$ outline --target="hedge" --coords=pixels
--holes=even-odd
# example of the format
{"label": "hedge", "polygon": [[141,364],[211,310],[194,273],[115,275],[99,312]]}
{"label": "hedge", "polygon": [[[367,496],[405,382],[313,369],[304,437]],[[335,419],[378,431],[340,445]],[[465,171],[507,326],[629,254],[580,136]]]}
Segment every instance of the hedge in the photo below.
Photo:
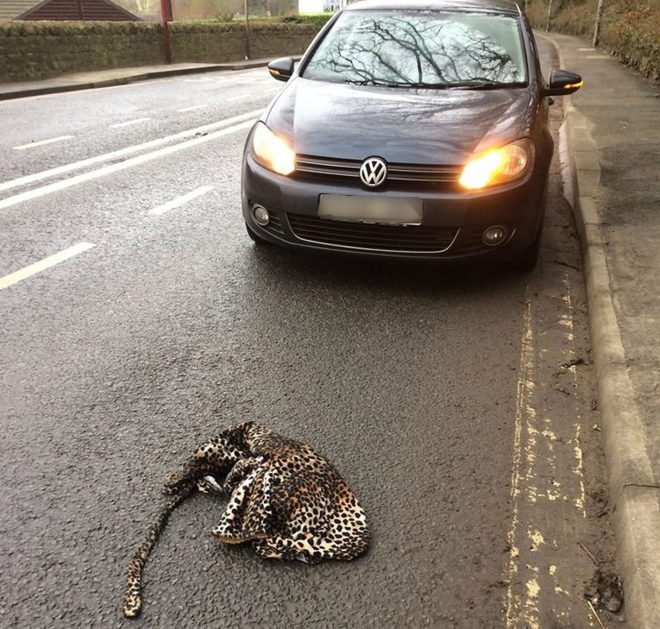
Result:
{"label": "hedge", "polygon": [[[645,4],[632,5],[628,0],[606,0],[602,19],[599,45],[616,56],[622,61],[656,83],[660,83],[660,0],[650,0]],[[551,21],[551,30],[584,37],[590,40],[593,34],[597,4],[597,0],[555,1]],[[535,28],[545,28],[547,17],[547,0],[530,0],[526,12]]]}

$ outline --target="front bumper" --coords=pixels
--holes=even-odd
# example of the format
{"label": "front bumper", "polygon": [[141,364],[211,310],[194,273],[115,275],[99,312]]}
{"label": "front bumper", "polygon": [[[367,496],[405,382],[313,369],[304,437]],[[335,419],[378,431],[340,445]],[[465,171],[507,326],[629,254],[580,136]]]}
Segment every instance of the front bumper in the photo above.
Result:
{"label": "front bumper", "polygon": [[[419,191],[412,189],[393,189],[380,192],[373,192],[352,184],[306,180],[278,175],[259,165],[247,151],[243,158],[242,179],[242,203],[245,222],[260,238],[284,247],[394,259],[438,261],[454,261],[473,258],[494,259],[511,258],[531,245],[539,234],[542,224],[544,197],[549,165],[537,162],[534,169],[521,181],[478,193],[465,193],[458,191]],[[423,218],[420,226],[385,227],[325,220],[317,217],[320,194],[365,195],[378,194],[406,198],[416,197],[423,200]],[[496,247],[484,245],[482,238],[484,228],[500,224],[508,230],[508,238]],[[252,210],[255,204],[264,206],[271,215],[271,222],[264,228],[254,221]]]}

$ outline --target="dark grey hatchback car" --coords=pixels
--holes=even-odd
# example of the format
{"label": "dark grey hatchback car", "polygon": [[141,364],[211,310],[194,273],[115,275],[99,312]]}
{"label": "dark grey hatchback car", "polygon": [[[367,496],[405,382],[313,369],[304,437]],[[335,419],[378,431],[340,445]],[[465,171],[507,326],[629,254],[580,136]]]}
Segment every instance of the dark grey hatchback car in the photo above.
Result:
{"label": "dark grey hatchback car", "polygon": [[556,69],[547,84],[542,76],[532,30],[518,5],[508,0],[367,0],[353,4],[336,15],[317,36],[295,70],[292,58],[277,59],[268,66],[273,78],[288,82],[250,132],[244,152],[242,176],[242,206],[248,232],[254,240],[310,250],[343,252],[373,257],[441,261],[481,258],[511,259],[521,268],[531,270],[536,262],[543,222],[545,193],[554,143],[547,127],[548,97],[573,93],[583,83],[579,75]]}

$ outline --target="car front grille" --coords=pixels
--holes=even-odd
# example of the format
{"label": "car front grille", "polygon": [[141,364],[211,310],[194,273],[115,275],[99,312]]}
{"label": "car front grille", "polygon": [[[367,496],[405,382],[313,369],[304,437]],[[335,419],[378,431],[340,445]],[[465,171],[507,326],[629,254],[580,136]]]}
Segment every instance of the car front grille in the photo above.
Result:
{"label": "car front grille", "polygon": [[271,211],[269,214],[270,219],[268,225],[264,228],[268,231],[272,231],[280,235],[285,233],[282,226],[282,221],[280,213]]}
{"label": "car front grille", "polygon": [[287,214],[289,225],[294,235],[301,240],[342,248],[404,253],[441,253],[449,249],[457,235],[459,229],[427,226],[392,226],[328,220],[312,216]]}
{"label": "car front grille", "polygon": [[[455,186],[461,171],[462,166],[393,163],[387,163],[388,172],[385,186],[434,188],[439,187],[451,187]],[[363,161],[333,159],[302,155],[298,155],[296,159],[296,166],[295,177],[305,179],[312,179],[316,181],[333,181],[347,184],[361,185],[359,173]]]}
{"label": "car front grille", "polygon": [[482,239],[483,230],[484,230],[486,226],[482,227],[475,227],[463,228],[458,242],[456,246],[460,249],[461,253],[475,253],[489,248],[485,245]]}

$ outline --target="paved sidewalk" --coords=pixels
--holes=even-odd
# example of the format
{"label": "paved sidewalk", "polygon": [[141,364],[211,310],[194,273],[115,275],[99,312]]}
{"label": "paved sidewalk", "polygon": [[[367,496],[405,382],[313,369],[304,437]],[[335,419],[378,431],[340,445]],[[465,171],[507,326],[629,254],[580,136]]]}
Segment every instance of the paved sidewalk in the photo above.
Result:
{"label": "paved sidewalk", "polygon": [[595,363],[611,494],[617,538],[617,561],[623,577],[629,626],[639,629],[660,627],[660,416],[660,90],[581,39],[549,33],[559,50],[562,67],[583,75],[585,86],[572,97],[563,99],[567,119],[562,130],[562,165],[567,199],[574,205],[582,243],[592,337],[592,358]]}
{"label": "paved sidewalk", "polygon": [[267,65],[272,59],[256,59],[250,60],[215,64],[195,63],[184,63],[164,65],[154,65],[112,69],[68,74],[43,80],[0,84],[0,100],[4,100],[46,94],[126,84],[145,80],[216,71],[227,71],[248,69]]}

